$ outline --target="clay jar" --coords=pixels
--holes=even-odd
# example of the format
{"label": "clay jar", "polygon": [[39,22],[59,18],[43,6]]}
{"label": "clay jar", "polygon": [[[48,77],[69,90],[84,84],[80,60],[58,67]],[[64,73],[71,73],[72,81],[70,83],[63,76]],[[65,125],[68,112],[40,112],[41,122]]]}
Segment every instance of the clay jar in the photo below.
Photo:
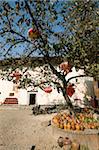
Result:
{"label": "clay jar", "polygon": [[60,136],[57,141],[58,144],[62,149],[63,145],[63,141],[64,141],[63,137]]}
{"label": "clay jar", "polygon": [[75,141],[73,143],[72,141],[71,150],[80,150],[80,144]]}
{"label": "clay jar", "polygon": [[64,144],[63,149],[66,150],[71,150],[71,144],[72,144],[71,140],[67,137],[65,137],[64,140]]}

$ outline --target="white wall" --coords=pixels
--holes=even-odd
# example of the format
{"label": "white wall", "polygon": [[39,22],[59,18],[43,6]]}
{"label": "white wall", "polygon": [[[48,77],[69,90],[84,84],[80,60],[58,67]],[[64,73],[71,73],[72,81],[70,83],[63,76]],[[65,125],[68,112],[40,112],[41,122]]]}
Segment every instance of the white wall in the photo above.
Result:
{"label": "white wall", "polygon": [[[74,83],[75,93],[71,96],[73,97],[70,97],[71,100],[74,104],[75,106],[76,104],[82,107],[84,106],[83,103],[83,99],[84,101],[85,94],[91,97],[92,96],[94,96],[93,83],[93,79],[94,78],[90,77],[86,76],[88,77],[82,77],[74,78],[69,81],[72,83]],[[80,69],[79,71],[76,71],[74,67],[72,68],[72,72],[68,73],[68,75],[66,77],[67,80],[72,77],[82,75],[84,75],[84,71]],[[75,99],[78,99],[78,101],[75,101]],[[77,78],[77,83],[76,81]]]}
{"label": "white wall", "polygon": [[6,98],[10,95],[9,94],[13,89],[13,82],[5,80],[0,79],[0,94],[1,92],[0,97],[0,104],[4,102],[5,98]]}
{"label": "white wall", "polygon": [[58,93],[57,90],[58,89],[52,89],[52,92],[51,93],[47,93],[41,89],[39,87],[38,89],[38,93],[36,95],[36,104],[41,105],[47,105],[60,104],[64,103],[65,101],[63,96],[62,93]]}
{"label": "white wall", "polygon": [[[91,96],[95,95],[94,94],[93,89],[93,79],[89,77],[81,77],[83,78],[78,78],[78,83],[76,83],[76,79],[72,79],[71,82],[72,83],[74,83],[77,88],[76,87],[75,92],[71,98],[70,96],[72,102],[74,98],[78,98],[82,100],[83,100],[84,95],[86,92]],[[45,105],[57,104],[66,102],[65,101],[63,96],[62,93],[58,93],[56,88],[55,90],[54,87],[51,93],[47,93],[42,90],[39,88],[38,87],[38,91],[36,95],[36,104],[42,105],[46,104]],[[0,93],[1,91],[0,98],[0,104],[4,102],[5,98],[9,97],[9,92],[10,94],[13,90],[13,82],[5,80],[0,79]],[[28,105],[29,103],[29,93],[24,89],[20,89],[19,91],[18,89],[18,93],[14,96],[18,96],[15,98],[18,98],[18,104],[23,105]],[[84,74],[83,70],[80,70],[77,72],[74,67],[72,70],[72,72],[68,73],[68,76],[67,74],[66,79],[70,79],[69,78],[77,75]]]}
{"label": "white wall", "polygon": [[29,105],[28,94],[26,89],[20,89],[18,93],[18,104],[21,105]]}

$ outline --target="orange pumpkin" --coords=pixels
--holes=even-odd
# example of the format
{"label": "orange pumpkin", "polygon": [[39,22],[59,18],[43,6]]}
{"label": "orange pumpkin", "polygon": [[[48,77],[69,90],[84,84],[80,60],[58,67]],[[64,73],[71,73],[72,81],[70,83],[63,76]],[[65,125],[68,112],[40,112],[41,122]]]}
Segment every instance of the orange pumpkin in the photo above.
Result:
{"label": "orange pumpkin", "polygon": [[67,128],[67,124],[65,122],[64,124],[64,130],[68,129]]}
{"label": "orange pumpkin", "polygon": [[59,126],[62,130],[64,127],[64,125],[61,121]]}
{"label": "orange pumpkin", "polygon": [[70,123],[67,123],[67,129],[70,130],[71,128],[71,127]]}
{"label": "orange pumpkin", "polygon": [[80,124],[76,124],[75,126],[76,130],[80,130]]}
{"label": "orange pumpkin", "polygon": [[56,115],[55,117],[53,117],[52,121],[55,125],[59,127],[60,121],[59,123],[59,119]]}

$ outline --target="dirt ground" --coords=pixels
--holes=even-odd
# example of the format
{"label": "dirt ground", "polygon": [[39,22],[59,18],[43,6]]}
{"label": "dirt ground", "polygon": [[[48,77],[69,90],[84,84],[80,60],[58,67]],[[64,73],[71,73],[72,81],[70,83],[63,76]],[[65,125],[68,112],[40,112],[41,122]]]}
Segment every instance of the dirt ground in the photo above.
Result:
{"label": "dirt ground", "polygon": [[[34,150],[60,150],[59,146],[57,145],[57,141],[55,137],[53,136],[52,127],[50,126],[48,126],[48,121],[52,118],[54,114],[48,115],[42,115],[34,116],[32,113],[32,107],[27,106],[29,107],[10,106],[0,106],[0,150]],[[36,148],[33,148],[34,147]]]}

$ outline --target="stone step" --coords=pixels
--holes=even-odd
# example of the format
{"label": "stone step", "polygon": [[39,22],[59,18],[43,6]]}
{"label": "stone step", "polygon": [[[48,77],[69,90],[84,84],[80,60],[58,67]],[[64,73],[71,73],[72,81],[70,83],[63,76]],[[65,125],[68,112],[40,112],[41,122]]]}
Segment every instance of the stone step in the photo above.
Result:
{"label": "stone step", "polygon": [[18,102],[4,102],[4,104],[18,104]]}
{"label": "stone step", "polygon": [[5,102],[15,102],[19,100],[11,99],[6,99]]}
{"label": "stone step", "polygon": [[6,98],[4,102],[4,104],[18,104],[18,99],[16,98]]}

